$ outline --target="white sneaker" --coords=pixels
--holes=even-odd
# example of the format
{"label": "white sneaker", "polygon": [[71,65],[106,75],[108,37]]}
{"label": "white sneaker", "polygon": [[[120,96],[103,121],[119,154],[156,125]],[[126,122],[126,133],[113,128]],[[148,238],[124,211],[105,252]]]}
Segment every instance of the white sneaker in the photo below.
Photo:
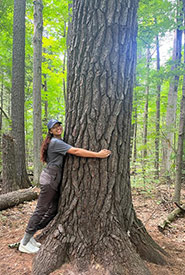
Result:
{"label": "white sneaker", "polygon": [[37,242],[34,238],[33,236],[30,240],[30,243],[34,246],[40,248],[41,244],[42,243]]}
{"label": "white sneaker", "polygon": [[26,253],[37,253],[39,250],[39,248],[32,245],[32,243],[30,241],[25,245],[22,244],[22,239],[19,246],[19,251]]}

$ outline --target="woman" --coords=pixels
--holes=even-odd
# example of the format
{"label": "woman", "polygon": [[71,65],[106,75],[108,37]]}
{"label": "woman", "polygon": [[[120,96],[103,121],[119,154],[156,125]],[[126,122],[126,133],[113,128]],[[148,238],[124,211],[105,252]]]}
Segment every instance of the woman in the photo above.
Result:
{"label": "woman", "polygon": [[55,119],[51,119],[47,125],[48,129],[48,133],[42,145],[41,150],[41,161],[48,164],[43,170],[40,177],[40,192],[36,208],[34,212],[27,225],[23,239],[20,242],[19,251],[27,253],[37,253],[41,244],[35,241],[33,237],[37,230],[39,230],[43,228],[53,219],[57,212],[59,195],[58,189],[61,179],[62,168],[64,155],[67,153],[81,157],[92,158],[106,158],[112,153],[108,150],[104,149],[98,152],[91,151],[80,148],[76,148],[66,143],[61,139],[62,131],[62,127],[61,122]]}

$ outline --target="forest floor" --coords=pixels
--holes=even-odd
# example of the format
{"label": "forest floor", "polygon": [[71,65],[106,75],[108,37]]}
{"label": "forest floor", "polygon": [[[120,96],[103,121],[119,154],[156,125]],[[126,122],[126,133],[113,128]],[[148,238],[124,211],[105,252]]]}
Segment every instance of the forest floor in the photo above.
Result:
{"label": "forest floor", "polygon": [[[151,194],[143,190],[134,188],[132,192],[133,196],[133,201],[137,216],[141,219],[149,233],[158,244],[165,249],[165,251],[169,253],[169,257],[167,258],[168,264],[165,266],[160,266],[150,263],[146,263],[151,272],[152,275],[181,275],[185,274],[185,216],[181,216],[172,223],[170,227],[166,228],[163,233],[159,232],[157,225],[166,218],[166,217],[175,207],[171,201],[173,189],[163,185],[159,185]],[[24,233],[25,228],[29,218],[35,207],[36,201],[21,204],[13,208],[1,211],[0,214],[0,275],[4,274],[13,275],[31,275],[31,268],[34,255],[26,254],[19,252],[16,248],[12,249],[8,247],[8,245],[20,241]],[[71,275],[75,274],[72,266],[66,264],[60,269],[50,274],[54,275]],[[182,198],[183,202],[185,198],[185,190],[183,190]],[[103,273],[95,272],[91,275],[98,274],[104,275]]]}

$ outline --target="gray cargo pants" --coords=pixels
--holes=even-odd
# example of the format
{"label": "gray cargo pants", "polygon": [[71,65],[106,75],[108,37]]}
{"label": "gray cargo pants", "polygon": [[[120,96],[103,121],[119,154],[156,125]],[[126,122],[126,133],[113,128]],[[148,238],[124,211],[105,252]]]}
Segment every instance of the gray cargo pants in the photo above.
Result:
{"label": "gray cargo pants", "polygon": [[42,229],[43,228],[54,218],[57,213],[59,196],[59,186],[61,179],[61,175],[62,171],[61,168],[54,167],[52,166],[53,167],[48,167],[44,169],[43,170],[40,177],[40,193],[38,199],[37,205],[33,214],[30,219],[26,228],[26,233],[33,234],[38,230]]}

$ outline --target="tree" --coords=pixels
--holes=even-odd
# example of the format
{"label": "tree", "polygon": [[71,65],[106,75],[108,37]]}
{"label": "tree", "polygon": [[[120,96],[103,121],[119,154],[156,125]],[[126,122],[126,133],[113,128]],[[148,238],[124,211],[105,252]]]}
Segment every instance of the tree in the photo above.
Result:
{"label": "tree", "polygon": [[133,108],[133,119],[131,135],[131,139],[132,153],[133,170],[133,174],[135,175],[136,169],[137,150],[137,115],[138,117],[137,112],[137,92],[135,88],[133,99],[134,97]]}
{"label": "tree", "polygon": [[[162,102],[162,106],[167,106],[164,103],[164,97],[160,97],[159,89],[163,82],[163,79],[168,75],[163,73],[164,69],[159,63],[159,51],[160,49],[158,44],[162,45],[163,37],[168,30],[174,28],[173,19],[173,15],[172,13],[174,9],[171,2],[164,0],[165,1],[141,0],[140,3],[138,13],[138,54],[136,78],[137,86],[136,88],[137,92],[137,99],[138,103],[137,108],[137,121],[138,125],[137,134],[137,177],[133,180],[141,180],[140,176],[141,174],[145,185],[148,181],[151,187],[151,179],[156,180],[159,176],[159,167],[161,155],[160,141],[161,137],[159,135],[160,124],[163,120],[159,117],[161,112],[160,107],[160,99]],[[148,70],[148,64],[147,53],[149,47],[150,49],[150,70]],[[143,96],[145,90],[147,93],[147,88],[149,91],[148,96]],[[147,157],[147,163],[146,160],[147,151],[151,153]],[[157,71],[154,67],[157,60]],[[153,167],[155,163],[155,175]],[[143,173],[139,173],[142,168]],[[156,97],[156,104],[154,104],[155,100]],[[157,56],[155,55],[157,50]],[[142,118],[144,113],[144,119]],[[156,133],[154,130],[156,127]],[[164,85],[163,90],[164,92]]]}
{"label": "tree", "polygon": [[[179,70],[181,62],[181,58],[182,38],[182,6],[180,5],[180,12],[178,9],[177,20],[177,28],[174,35],[173,58],[172,56],[173,62],[173,63],[171,67],[172,77],[170,83],[169,91],[168,96],[168,102],[166,116],[166,135],[165,139],[163,143],[163,148],[162,173],[166,176],[170,176],[171,160],[171,155],[173,151],[174,145],[173,147],[173,142],[175,123],[176,114],[177,98],[178,89],[179,77]],[[182,0],[178,1],[182,4]]]}
{"label": "tree", "polygon": [[[156,130],[155,147],[155,168],[156,178],[160,179],[159,178],[159,147],[160,129],[160,105],[161,83],[160,79],[158,79],[157,84],[157,91],[156,108]],[[161,71],[160,70],[160,55],[159,42],[159,38],[157,34],[156,39],[156,46],[157,58],[156,56],[157,62],[157,72]]]}
{"label": "tree", "polygon": [[[0,16],[1,20],[0,25],[0,31],[1,35],[0,44],[0,61],[1,67],[0,76],[0,80],[1,100],[0,98],[1,104],[0,125],[1,134],[3,130],[3,126],[5,126],[7,132],[7,125],[8,127],[10,121],[8,117],[10,116],[9,109],[9,102],[10,89],[11,70],[12,48],[13,26],[13,1],[11,0],[2,0],[0,3]],[[3,118],[6,118],[6,123],[5,121]],[[8,104],[8,109],[7,111],[7,106]]]}
{"label": "tree", "polygon": [[18,189],[19,184],[17,178],[15,160],[15,155],[14,144],[14,140],[10,136],[3,134],[2,141],[2,150],[3,170],[3,174],[2,189],[2,193],[7,193]]}
{"label": "tree", "polygon": [[147,58],[146,56],[147,64],[147,73],[146,86],[145,97],[146,99],[145,103],[144,114],[143,133],[143,142],[144,148],[143,153],[143,157],[144,163],[147,156],[147,141],[148,123],[148,110],[149,96],[149,92],[150,86],[149,79],[150,61],[151,57],[150,52],[150,45],[148,45],[147,48]]}
{"label": "tree", "polygon": [[[179,204],[180,202],[181,187],[182,177],[182,172],[183,152],[184,145],[185,127],[185,73],[183,76],[182,96],[181,102],[180,121],[179,126],[178,143],[177,152],[176,165],[176,169],[175,188],[173,200]],[[185,26],[185,0],[183,0],[183,4],[184,24],[184,28]],[[185,64],[185,29],[184,31],[184,66]]]}
{"label": "tree", "polygon": [[33,274],[46,275],[66,262],[72,261],[78,265],[79,275],[86,269],[87,274],[91,274],[93,265],[98,264],[106,270],[103,274],[150,274],[140,257],[154,262],[163,264],[164,260],[158,251],[163,251],[151,238],[146,231],[142,223],[136,217],[132,204],[129,172],[131,115],[132,103],[132,95],[136,58],[136,45],[137,23],[136,16],[138,1],[110,0],[106,1],[100,0],[96,2],[75,0],[73,4],[73,19],[71,29],[71,39],[69,51],[67,102],[67,107],[65,140],[74,146],[86,148],[97,151],[104,147],[112,151],[111,157],[105,160],[87,159],[70,156],[66,158],[62,183],[59,211],[49,230],[49,234],[44,244],[36,256],[33,265]]}
{"label": "tree", "polygon": [[12,134],[15,141],[15,153],[17,173],[18,180],[20,188],[24,188],[29,187],[30,183],[27,175],[25,163],[25,145],[24,122],[24,90],[25,68],[25,6],[26,0],[14,0],[14,12],[13,35],[13,53],[12,76],[12,92],[11,107],[12,129]]}
{"label": "tree", "polygon": [[41,79],[42,57],[42,33],[43,29],[42,12],[43,7],[42,2],[42,0],[38,0],[40,1],[34,1],[34,36],[33,40],[34,50],[33,73],[33,138],[34,150],[33,148],[34,156],[34,183],[38,184],[39,182],[40,174],[41,170],[40,153],[41,144],[42,140],[42,134],[41,103]]}

